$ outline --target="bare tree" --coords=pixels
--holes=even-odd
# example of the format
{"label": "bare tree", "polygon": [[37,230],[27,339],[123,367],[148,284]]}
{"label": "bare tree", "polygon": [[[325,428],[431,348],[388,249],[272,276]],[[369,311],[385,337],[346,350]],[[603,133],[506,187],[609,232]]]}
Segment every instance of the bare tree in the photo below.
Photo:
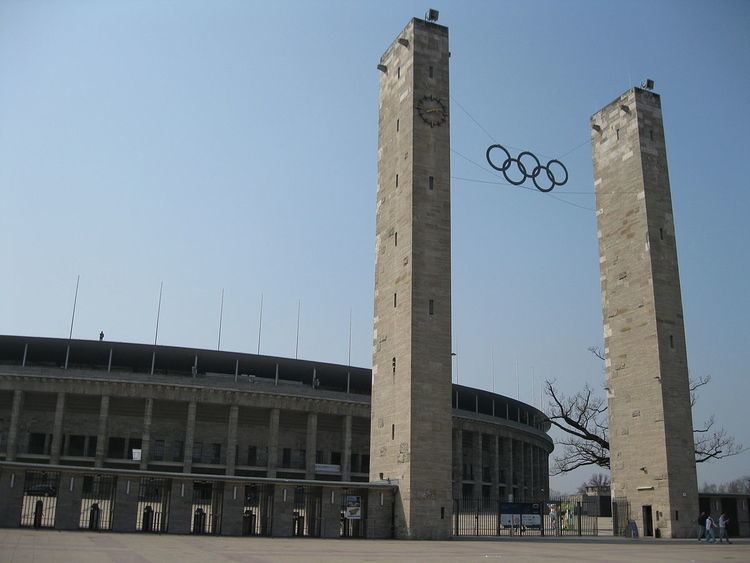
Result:
{"label": "bare tree", "polygon": [[608,469],[610,464],[609,455],[607,404],[605,399],[595,395],[592,389],[586,384],[583,390],[572,396],[566,396],[555,389],[555,381],[545,380],[545,393],[550,400],[546,415],[552,425],[568,434],[556,443],[563,447],[562,453],[554,458],[552,470],[553,475],[569,472],[580,467],[594,465]]}
{"label": "bare tree", "polygon": [[[555,380],[545,380],[545,393],[548,399],[547,417],[550,423],[564,432],[565,436],[555,443],[563,448],[560,453],[554,457],[551,473],[557,475],[585,466],[596,466],[609,469],[610,461],[608,434],[607,400],[593,391],[587,383],[582,390],[571,396],[565,396],[555,385]],[[715,428],[715,419],[713,415],[700,426],[694,429],[695,461],[699,463],[714,459],[721,459],[739,454],[747,449],[723,428]],[[707,375],[690,381],[691,406],[695,405],[698,397],[697,390],[711,382],[711,376]],[[590,347],[589,351],[603,361],[605,355],[599,347]]]}
{"label": "bare tree", "polygon": [[582,494],[585,493],[588,487],[594,487],[600,490],[603,488],[609,487],[611,483],[610,481],[610,477],[604,473],[595,473],[588,478],[578,489],[578,493]]}
{"label": "bare tree", "polygon": [[740,478],[735,479],[727,483],[717,484],[704,482],[700,488],[700,492],[705,493],[723,493],[746,494],[750,494],[750,475],[746,475]]}

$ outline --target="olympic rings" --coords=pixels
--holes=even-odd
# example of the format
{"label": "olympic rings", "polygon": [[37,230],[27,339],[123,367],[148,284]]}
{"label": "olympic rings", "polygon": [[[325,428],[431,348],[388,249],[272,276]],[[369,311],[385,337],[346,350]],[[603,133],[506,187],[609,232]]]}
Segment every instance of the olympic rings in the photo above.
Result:
{"label": "olympic rings", "polygon": [[[528,151],[522,151],[514,159],[506,148],[498,144],[492,144],[486,151],[486,160],[492,168],[502,173],[506,181],[515,186],[521,186],[526,180],[531,179],[535,187],[542,192],[550,192],[557,186],[564,186],[568,180],[568,172],[563,163],[556,159],[549,160],[546,165],[542,165],[537,156]],[[506,155],[501,166],[497,166],[490,156],[493,149],[499,149]],[[559,166],[564,174],[564,179],[558,180],[557,176],[552,169],[553,164]],[[521,175],[521,179],[513,179],[509,173],[514,164],[516,169]],[[547,181],[539,182],[542,171],[546,174]]]}

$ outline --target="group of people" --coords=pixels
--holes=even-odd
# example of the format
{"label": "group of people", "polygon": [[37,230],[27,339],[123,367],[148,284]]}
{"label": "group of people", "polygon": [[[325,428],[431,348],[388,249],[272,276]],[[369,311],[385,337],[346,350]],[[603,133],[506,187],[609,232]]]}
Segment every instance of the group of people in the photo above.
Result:
{"label": "group of people", "polygon": [[725,512],[721,513],[717,525],[714,519],[709,512],[701,512],[698,521],[698,539],[699,543],[705,537],[707,543],[716,543],[716,531],[717,527],[719,531],[719,542],[722,543],[726,538],[727,544],[731,543],[729,539],[727,531],[729,520]]}

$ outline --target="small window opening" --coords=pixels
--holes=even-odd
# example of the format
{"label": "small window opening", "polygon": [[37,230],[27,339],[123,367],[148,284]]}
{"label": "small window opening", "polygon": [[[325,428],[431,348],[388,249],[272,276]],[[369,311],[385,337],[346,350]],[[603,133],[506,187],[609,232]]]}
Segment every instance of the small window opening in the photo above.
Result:
{"label": "small window opening", "polygon": [[441,507],[441,519],[444,519],[445,517],[445,507]]}
{"label": "small window opening", "polygon": [[399,176],[400,175],[396,174],[395,179],[395,186],[398,187],[399,183]]}
{"label": "small window opening", "polygon": [[429,66],[429,77],[432,78],[433,78],[434,74],[434,70],[433,66]]}
{"label": "small window opening", "polygon": [[620,128],[616,129],[616,139],[619,140],[620,138],[620,129],[618,129]]}
{"label": "small window opening", "polygon": [[401,66],[397,67],[397,78],[400,78],[400,67]]}
{"label": "small window opening", "polygon": [[664,240],[663,232],[663,228],[659,228],[659,230],[660,240]]}
{"label": "small window opening", "polygon": [[393,299],[393,303],[394,309],[397,305],[397,293],[394,293]]}
{"label": "small window opening", "polygon": [[429,188],[429,190],[433,190],[434,188],[434,178],[433,176],[429,176],[428,182]]}
{"label": "small window opening", "polygon": [[679,510],[676,510],[675,513],[675,520],[678,521],[679,519]]}
{"label": "small window opening", "polygon": [[392,359],[392,373],[395,377],[396,369],[396,359],[394,356]]}
{"label": "small window opening", "polygon": [[397,246],[398,244],[398,232],[395,232],[394,235],[394,246]]}
{"label": "small window opening", "polygon": [[434,313],[434,300],[430,298],[428,306],[429,314],[429,315],[433,315]]}
{"label": "small window opening", "polygon": [[649,130],[649,132],[650,140],[653,141],[654,139],[653,134],[653,130]]}
{"label": "small window opening", "polygon": [[396,129],[398,133],[400,129],[400,119],[397,119]]}
{"label": "small window opening", "polygon": [[674,349],[674,337],[675,336],[671,335],[669,337],[670,344],[670,348]]}
{"label": "small window opening", "polygon": [[392,424],[392,434],[391,436],[393,441],[395,438],[395,424]]}

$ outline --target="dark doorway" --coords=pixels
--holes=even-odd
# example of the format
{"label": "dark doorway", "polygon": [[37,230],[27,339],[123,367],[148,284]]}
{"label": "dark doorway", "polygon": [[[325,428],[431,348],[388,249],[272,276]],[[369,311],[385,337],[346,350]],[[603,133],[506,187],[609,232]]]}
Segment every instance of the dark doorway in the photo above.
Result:
{"label": "dark doorway", "polygon": [[643,523],[643,536],[653,536],[653,530],[652,509],[651,505],[646,505],[642,507]]}
{"label": "dark doorway", "polygon": [[[739,532],[737,507],[738,499],[730,497],[721,497],[721,506],[723,511],[729,519],[728,528],[728,533],[729,537],[737,537]],[[716,516],[717,525],[720,514],[719,512]]]}

